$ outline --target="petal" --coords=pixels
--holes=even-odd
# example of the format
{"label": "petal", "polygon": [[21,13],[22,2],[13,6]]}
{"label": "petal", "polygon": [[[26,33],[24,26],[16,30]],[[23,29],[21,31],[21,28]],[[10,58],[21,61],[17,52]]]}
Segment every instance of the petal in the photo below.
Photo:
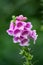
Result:
{"label": "petal", "polygon": [[6,32],[11,36],[13,35],[13,30],[8,29]]}
{"label": "petal", "polygon": [[17,29],[15,29],[13,35],[14,36],[20,37],[21,34],[21,30]]}
{"label": "petal", "polygon": [[20,42],[19,37],[14,37],[13,40],[14,43],[16,43]]}
{"label": "petal", "polygon": [[28,31],[27,30],[23,30],[22,35],[28,35]]}
{"label": "petal", "polygon": [[34,38],[34,45],[37,39],[38,35],[37,34]]}
{"label": "petal", "polygon": [[28,39],[24,39],[20,42],[20,46],[28,46],[29,44],[28,45],[29,40]]}
{"label": "petal", "polygon": [[23,21],[27,20],[27,17],[23,17]]}
{"label": "petal", "polygon": [[20,29],[21,30],[23,30],[25,25],[26,25],[26,22],[21,21],[17,21],[16,19],[16,27]]}
{"label": "petal", "polygon": [[38,36],[36,33],[36,30],[32,30],[30,34],[30,36],[34,41],[34,45],[35,43],[35,42]]}
{"label": "petal", "polygon": [[23,30],[21,35],[26,38],[28,38],[29,32],[28,30]]}
{"label": "petal", "polygon": [[17,21],[15,22],[17,26],[18,22],[19,23],[23,25],[26,25],[26,22],[22,21],[15,20]]}
{"label": "petal", "polygon": [[24,15],[20,15],[16,17],[16,20],[23,21],[27,20],[27,17],[22,16]]}
{"label": "petal", "polygon": [[14,29],[15,27],[13,20],[10,22],[10,26],[9,29]]}
{"label": "petal", "polygon": [[20,36],[20,40],[23,40],[25,38],[22,36]]}
{"label": "petal", "polygon": [[24,15],[20,15],[15,18],[18,20],[22,20],[23,16]]}
{"label": "petal", "polygon": [[14,22],[12,20],[10,23],[10,27],[9,28],[6,32],[10,35],[12,36],[13,35],[14,27],[15,29]]}
{"label": "petal", "polygon": [[26,26],[25,27],[25,28],[30,29],[32,28],[32,26],[31,22],[27,22]]}
{"label": "petal", "polygon": [[19,27],[23,26],[23,23],[22,22],[18,22],[17,25],[17,27]]}
{"label": "petal", "polygon": [[31,33],[31,37],[34,38],[36,37],[36,30],[32,30]]}

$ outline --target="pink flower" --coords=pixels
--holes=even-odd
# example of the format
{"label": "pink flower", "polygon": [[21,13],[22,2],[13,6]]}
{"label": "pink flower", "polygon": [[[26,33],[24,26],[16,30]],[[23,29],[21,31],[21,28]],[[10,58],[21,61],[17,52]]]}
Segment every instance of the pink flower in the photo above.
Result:
{"label": "pink flower", "polygon": [[32,30],[30,33],[30,37],[33,38],[35,44],[35,42],[38,36],[36,33],[36,30]]}
{"label": "pink flower", "polygon": [[15,25],[16,24],[15,28],[19,28],[17,29],[23,30],[25,25],[26,25],[26,22],[22,21],[20,21],[16,20],[16,21]]}
{"label": "pink flower", "polygon": [[23,16],[24,15],[20,15],[16,17],[16,20],[14,24],[14,21],[11,21],[9,29],[7,31],[8,34],[12,36],[13,36],[13,42],[15,43],[19,43],[20,46],[29,46],[30,44],[30,39],[31,37],[34,41],[34,44],[36,40],[38,35],[36,34],[36,30],[32,30],[32,26],[31,22],[23,22],[28,18]]}
{"label": "pink flower", "polygon": [[29,46],[28,42],[29,44],[29,39],[24,38],[23,41],[22,39],[19,45],[22,46]]}
{"label": "pink flower", "polygon": [[16,43],[20,42],[20,41],[19,37],[13,37],[13,42]]}
{"label": "pink flower", "polygon": [[9,28],[6,32],[11,36],[13,35],[14,28],[15,28],[13,20],[10,22],[10,27]]}
{"label": "pink flower", "polygon": [[21,30],[17,29],[19,28],[16,28],[13,33],[13,36],[20,37],[21,33]]}
{"label": "pink flower", "polygon": [[27,17],[22,16],[24,15],[20,15],[16,17],[16,20],[23,21],[27,20]]}
{"label": "pink flower", "polygon": [[25,28],[28,29],[32,29],[32,25],[31,22],[27,22]]}
{"label": "pink flower", "polygon": [[23,30],[21,34],[21,36],[25,37],[23,38],[28,38],[29,32],[28,30]]}

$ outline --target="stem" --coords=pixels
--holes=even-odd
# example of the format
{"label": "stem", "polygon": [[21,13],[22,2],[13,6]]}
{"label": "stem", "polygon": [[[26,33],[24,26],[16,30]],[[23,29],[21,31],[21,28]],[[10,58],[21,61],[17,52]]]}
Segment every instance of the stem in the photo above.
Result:
{"label": "stem", "polygon": [[20,52],[20,53],[25,59],[25,63],[24,61],[23,65],[32,65],[31,61],[33,57],[30,53],[30,51],[28,47],[23,47],[21,51]]}

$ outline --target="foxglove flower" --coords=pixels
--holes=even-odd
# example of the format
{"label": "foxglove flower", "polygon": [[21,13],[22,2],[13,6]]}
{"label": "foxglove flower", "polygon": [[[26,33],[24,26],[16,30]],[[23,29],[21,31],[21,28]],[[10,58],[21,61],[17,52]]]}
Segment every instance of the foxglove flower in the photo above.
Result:
{"label": "foxglove flower", "polygon": [[36,33],[36,30],[32,30],[30,33],[30,37],[34,40],[34,45],[35,43],[35,42],[38,36]]}
{"label": "foxglove flower", "polygon": [[16,35],[16,37],[20,37],[21,33],[21,30],[17,28],[16,28],[13,33],[14,38]]}
{"label": "foxglove flower", "polygon": [[31,30],[32,26],[31,22],[27,22],[25,28],[29,30],[30,28]]}
{"label": "foxglove flower", "polygon": [[28,42],[29,44],[29,39],[24,38],[22,41],[21,39],[20,46],[29,46]]}
{"label": "foxglove flower", "polygon": [[10,27],[9,28],[6,32],[11,36],[13,35],[13,31],[15,27],[14,24],[13,19],[10,23]]}
{"label": "foxglove flower", "polygon": [[15,28],[17,28],[21,30],[23,30],[25,25],[26,25],[26,22],[22,21],[20,21],[16,20],[15,24],[16,24]]}
{"label": "foxglove flower", "polygon": [[[10,22],[10,26],[8,30],[7,29],[7,33],[11,36],[13,36],[13,42],[15,43],[19,43],[20,46],[29,46],[30,44],[30,39],[31,37],[34,41],[34,44],[36,40],[38,35],[36,34],[36,30],[32,30],[32,26],[31,22],[25,22],[26,19],[27,21],[27,17],[22,16],[24,15],[20,15],[15,18],[16,19],[14,22],[14,20]],[[13,19],[14,19],[14,18],[13,17]]]}
{"label": "foxglove flower", "polygon": [[13,42],[16,43],[20,42],[20,38],[18,37],[13,37]]}
{"label": "foxglove flower", "polygon": [[27,20],[27,17],[22,16],[24,15],[20,15],[16,17],[16,20],[23,21]]}

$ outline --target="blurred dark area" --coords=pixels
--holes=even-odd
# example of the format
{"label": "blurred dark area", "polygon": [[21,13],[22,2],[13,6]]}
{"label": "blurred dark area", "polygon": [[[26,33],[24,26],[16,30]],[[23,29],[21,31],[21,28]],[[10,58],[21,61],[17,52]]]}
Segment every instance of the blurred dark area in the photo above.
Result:
{"label": "blurred dark area", "polygon": [[13,15],[15,15],[16,16],[21,14],[27,17],[29,22],[30,20],[33,26],[34,27],[32,28],[37,30],[38,38],[36,42],[36,44],[31,46],[32,50],[32,54],[34,55],[33,61],[32,61],[34,65],[43,65],[43,0],[0,0],[0,65],[22,65],[24,61],[22,57],[22,56],[19,55],[20,50],[21,48],[18,44],[14,44],[12,39],[13,38],[9,36],[6,32],[6,31],[9,27],[10,20],[11,20]]}

